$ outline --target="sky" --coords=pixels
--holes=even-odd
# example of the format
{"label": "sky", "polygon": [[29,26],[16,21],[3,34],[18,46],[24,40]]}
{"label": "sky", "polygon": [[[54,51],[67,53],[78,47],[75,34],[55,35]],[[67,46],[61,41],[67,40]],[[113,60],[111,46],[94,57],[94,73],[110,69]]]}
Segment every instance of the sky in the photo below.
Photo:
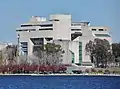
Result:
{"label": "sky", "polygon": [[112,35],[113,41],[114,42],[120,42],[120,4],[120,0],[0,0],[0,42],[10,42],[15,43],[17,42],[16,33],[16,28],[20,27],[20,24],[27,22],[30,18],[32,16],[43,16],[48,18],[50,14],[71,14],[72,16],[72,20],[75,21],[88,21],[92,24],[90,25],[101,26],[106,26],[110,28],[110,34]]}

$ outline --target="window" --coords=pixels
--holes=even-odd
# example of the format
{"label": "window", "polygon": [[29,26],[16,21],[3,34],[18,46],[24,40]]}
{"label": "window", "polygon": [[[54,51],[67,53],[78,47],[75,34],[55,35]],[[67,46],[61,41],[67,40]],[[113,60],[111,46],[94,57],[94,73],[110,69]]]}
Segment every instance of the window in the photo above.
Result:
{"label": "window", "polygon": [[36,31],[36,29],[24,29],[22,30],[16,30],[17,32],[20,31],[30,31],[28,32],[32,31]]}
{"label": "window", "polygon": [[110,35],[108,34],[95,34],[95,36],[100,37],[110,37]]}
{"label": "window", "polygon": [[28,55],[28,43],[26,42],[20,42],[21,46],[21,49],[24,53],[24,55]]}
{"label": "window", "polygon": [[20,31],[29,31],[26,29],[22,29],[24,30],[16,30],[17,32]]}
{"label": "window", "polygon": [[33,25],[21,25],[21,27],[28,27]]}
{"label": "window", "polygon": [[103,29],[99,29],[99,31],[105,31]]}
{"label": "window", "polygon": [[43,45],[44,43],[44,39],[42,38],[30,38],[30,39],[33,43],[35,45]]}
{"label": "window", "polygon": [[83,63],[82,62],[82,42],[79,42],[79,64]]}
{"label": "window", "polygon": [[80,32],[75,32],[71,34],[71,40],[73,40],[77,38],[78,36],[82,36],[82,33]]}
{"label": "window", "polygon": [[81,29],[71,29],[71,31],[81,31]]}
{"label": "window", "polygon": [[74,52],[73,52],[70,50],[69,50],[71,54],[72,58],[71,57],[72,61],[71,59],[72,63],[75,63],[75,56]]}
{"label": "window", "polygon": [[36,31],[36,29],[30,29],[29,32],[32,31]]}
{"label": "window", "polygon": [[35,26],[48,27],[52,27],[54,25],[52,24],[36,24],[34,25],[21,25],[21,27],[28,27]]}
{"label": "window", "polygon": [[53,20],[49,20],[52,21],[59,21],[59,19],[51,19]]}
{"label": "window", "polygon": [[50,41],[54,39],[52,38],[46,38],[45,37],[46,41]]}
{"label": "window", "polygon": [[44,24],[39,26],[43,27],[52,27],[54,25],[52,24]]}
{"label": "window", "polygon": [[53,30],[53,28],[44,28],[42,29],[38,29],[41,30]]}
{"label": "window", "polygon": [[92,31],[96,31],[96,29],[92,29]]}
{"label": "window", "polygon": [[74,63],[74,62],[75,58],[74,60],[75,56],[73,52],[72,53],[72,63]]}

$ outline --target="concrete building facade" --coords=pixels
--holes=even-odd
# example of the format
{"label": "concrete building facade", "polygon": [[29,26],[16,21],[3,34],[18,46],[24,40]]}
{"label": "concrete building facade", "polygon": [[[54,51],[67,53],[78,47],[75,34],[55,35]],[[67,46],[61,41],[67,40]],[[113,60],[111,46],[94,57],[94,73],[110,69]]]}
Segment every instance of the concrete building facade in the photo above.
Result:
{"label": "concrete building facade", "polygon": [[18,28],[16,30],[18,37],[18,42],[20,50],[20,55],[32,55],[33,51],[33,47],[37,47],[36,48],[41,45],[43,45],[50,42],[54,42],[56,44],[60,44],[65,52],[63,55],[63,63],[66,64],[75,64],[77,65],[90,66],[91,68],[92,64],[89,55],[86,55],[85,48],[86,44],[91,40],[94,40],[95,38],[106,39],[111,43],[113,42],[109,33],[109,29],[106,27],[90,26],[90,23],[88,22],[72,22],[72,18],[71,15],[57,14],[54,15],[50,15],[49,20],[45,19],[47,18],[36,16],[32,16],[32,17],[29,22],[23,24]]}

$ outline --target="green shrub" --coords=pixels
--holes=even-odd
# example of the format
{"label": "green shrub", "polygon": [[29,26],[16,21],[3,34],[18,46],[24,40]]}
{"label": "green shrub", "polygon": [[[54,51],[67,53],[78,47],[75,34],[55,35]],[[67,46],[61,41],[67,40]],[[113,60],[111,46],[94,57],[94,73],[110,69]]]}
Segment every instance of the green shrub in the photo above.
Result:
{"label": "green shrub", "polygon": [[117,71],[113,70],[115,71],[112,71],[113,74],[117,74]]}
{"label": "green shrub", "polygon": [[120,74],[120,71],[115,70],[111,72],[114,74]]}
{"label": "green shrub", "polygon": [[110,74],[111,71],[107,69],[104,71],[104,74]]}
{"label": "green shrub", "polygon": [[76,74],[80,74],[83,73],[82,70],[72,70],[72,72]]}
{"label": "green shrub", "polygon": [[91,71],[88,69],[86,69],[85,72],[88,73]]}
{"label": "green shrub", "polygon": [[97,71],[99,72],[97,73],[103,73],[103,70],[101,69]]}
{"label": "green shrub", "polygon": [[93,68],[91,68],[91,72],[97,72],[97,70]]}

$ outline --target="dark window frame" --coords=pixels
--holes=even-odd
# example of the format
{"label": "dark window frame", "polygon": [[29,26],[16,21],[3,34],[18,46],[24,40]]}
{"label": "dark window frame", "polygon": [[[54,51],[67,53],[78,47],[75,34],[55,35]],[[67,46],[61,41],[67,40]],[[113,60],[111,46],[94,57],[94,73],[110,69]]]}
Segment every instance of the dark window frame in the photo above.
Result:
{"label": "dark window frame", "polygon": [[21,25],[21,27],[28,27],[35,26],[48,27],[53,27],[53,24],[40,24],[36,25]]}
{"label": "dark window frame", "polygon": [[48,30],[53,30],[53,28],[41,28],[43,29],[39,29],[39,31]]}
{"label": "dark window frame", "polygon": [[15,30],[18,32],[24,31],[28,31],[28,29],[23,29],[25,30]]}
{"label": "dark window frame", "polygon": [[28,55],[28,42],[20,42],[22,48],[20,49],[26,54],[24,55]]}
{"label": "dark window frame", "polygon": [[97,29],[100,31],[104,31],[104,29]]}
{"label": "dark window frame", "polygon": [[108,34],[95,34],[95,36],[100,37],[112,37]]}
{"label": "dark window frame", "polygon": [[71,29],[71,31],[81,31],[83,29]]}
{"label": "dark window frame", "polygon": [[97,31],[97,29],[92,29],[92,31]]}

